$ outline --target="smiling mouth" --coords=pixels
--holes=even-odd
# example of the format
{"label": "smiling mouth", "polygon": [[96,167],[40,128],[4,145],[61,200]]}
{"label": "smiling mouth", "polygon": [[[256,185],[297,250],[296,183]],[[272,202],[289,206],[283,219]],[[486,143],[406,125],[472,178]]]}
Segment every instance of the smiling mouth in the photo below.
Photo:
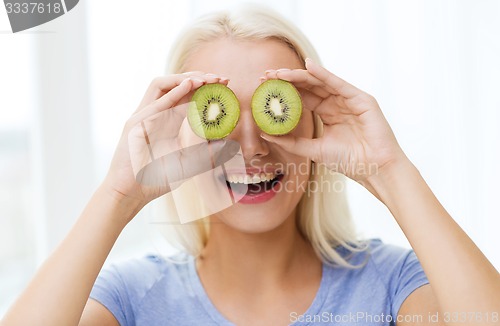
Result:
{"label": "smiling mouth", "polygon": [[228,173],[225,181],[227,186],[233,193],[237,193],[243,195],[249,196],[256,195],[269,191],[274,187],[283,179],[284,175],[283,173],[279,171],[269,172],[245,173]]}

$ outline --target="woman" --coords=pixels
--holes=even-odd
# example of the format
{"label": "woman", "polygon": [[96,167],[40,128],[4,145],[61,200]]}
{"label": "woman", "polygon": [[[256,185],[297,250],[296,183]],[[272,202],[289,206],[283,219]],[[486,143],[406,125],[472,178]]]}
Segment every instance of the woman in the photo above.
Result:
{"label": "woman", "polygon": [[[424,325],[451,324],[497,324],[500,307],[500,277],[496,270],[443,208],[398,144],[375,99],[321,67],[312,46],[297,29],[268,11],[247,10],[228,14],[219,13],[202,18],[185,32],[173,50],[169,75],[155,79],[148,89],[139,107],[126,124],[108,174],[63,242],[39,270],[31,283],[6,315],[1,325],[279,325],[316,323]],[[167,183],[154,185],[144,181],[161,180],[154,169],[146,173],[149,161],[134,163],[139,152],[132,140],[146,130],[144,121],[168,123],[162,130],[175,131],[170,150],[187,139],[178,136],[185,120],[167,114],[186,103],[195,90],[207,83],[224,83],[237,95],[241,108],[240,122],[225,142],[214,142],[212,150],[219,153],[230,140],[238,143],[245,167],[228,172],[228,181],[240,176],[269,173],[293,191],[271,189],[262,200],[247,192],[246,199],[185,227],[178,226],[177,235],[186,252],[187,264],[179,264],[154,256],[114,266],[98,275],[113,244],[127,223],[148,203],[159,196],[177,189]],[[312,181],[326,180],[337,185],[343,181],[334,171],[339,172],[360,183],[387,206],[407,237],[415,253],[383,244],[379,241],[360,242],[351,227],[342,190],[311,191]],[[250,109],[251,97],[261,82],[269,79],[282,79],[292,82],[300,91],[305,109],[299,125],[288,136],[274,137],[262,133],[253,120]],[[307,166],[306,173],[300,169],[277,169],[282,166]],[[166,113],[167,121],[153,118]],[[201,169],[178,179],[198,174]]]}

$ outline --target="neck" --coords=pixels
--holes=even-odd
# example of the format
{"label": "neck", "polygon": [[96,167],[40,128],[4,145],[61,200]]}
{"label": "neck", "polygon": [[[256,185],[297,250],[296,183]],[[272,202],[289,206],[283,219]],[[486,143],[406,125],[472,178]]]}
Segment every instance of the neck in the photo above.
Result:
{"label": "neck", "polygon": [[222,223],[211,223],[209,239],[197,262],[198,269],[203,278],[212,281],[221,280],[229,288],[268,288],[272,285],[287,284],[292,280],[298,280],[311,274],[321,274],[321,263],[315,254],[311,245],[300,233],[297,228],[294,216],[290,216],[286,221],[274,230],[263,233],[244,233],[234,229]]}

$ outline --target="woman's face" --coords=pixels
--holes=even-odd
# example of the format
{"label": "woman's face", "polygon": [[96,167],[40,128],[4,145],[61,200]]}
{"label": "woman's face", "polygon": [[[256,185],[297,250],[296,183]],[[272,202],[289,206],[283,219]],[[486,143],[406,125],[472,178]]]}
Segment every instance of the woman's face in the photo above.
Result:
{"label": "woman's face", "polygon": [[[281,42],[273,40],[251,41],[238,41],[224,38],[204,44],[191,55],[186,62],[184,71],[200,71],[230,78],[228,86],[236,95],[240,103],[241,112],[239,122],[228,138],[240,144],[246,168],[227,168],[227,181],[233,190],[237,188],[236,179],[255,182],[248,185],[247,191],[239,202],[213,216],[211,222],[222,222],[231,227],[247,233],[265,232],[274,229],[289,218],[294,218],[295,209],[305,190],[309,179],[310,163],[308,159],[291,154],[272,144],[260,137],[261,132],[253,119],[251,109],[251,98],[256,89],[261,83],[260,79],[268,69],[303,69],[303,66],[294,51]],[[312,112],[304,109],[301,121],[292,132],[293,136],[312,138],[314,129]],[[280,182],[264,181],[271,178]]]}

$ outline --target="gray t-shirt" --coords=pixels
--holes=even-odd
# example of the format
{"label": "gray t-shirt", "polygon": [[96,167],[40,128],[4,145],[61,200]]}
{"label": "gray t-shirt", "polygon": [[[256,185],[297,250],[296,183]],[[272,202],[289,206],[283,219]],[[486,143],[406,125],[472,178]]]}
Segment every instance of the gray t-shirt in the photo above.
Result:
{"label": "gray t-shirt", "polygon": [[[390,245],[385,245],[378,239],[370,241],[369,250],[364,253],[353,253],[349,262],[356,265],[367,261],[363,268],[357,269],[349,269],[323,264],[320,286],[312,303],[305,313],[290,311],[290,325],[394,325],[399,308],[408,295],[428,281],[413,251]],[[156,256],[149,256],[112,265],[101,272],[93,288],[90,297],[107,307],[122,326],[140,325],[155,326],[177,325],[233,325],[215,307],[211,302],[203,287],[196,270],[194,257],[184,255],[186,263],[175,263]],[[336,250],[343,256],[350,254],[344,247]]]}

